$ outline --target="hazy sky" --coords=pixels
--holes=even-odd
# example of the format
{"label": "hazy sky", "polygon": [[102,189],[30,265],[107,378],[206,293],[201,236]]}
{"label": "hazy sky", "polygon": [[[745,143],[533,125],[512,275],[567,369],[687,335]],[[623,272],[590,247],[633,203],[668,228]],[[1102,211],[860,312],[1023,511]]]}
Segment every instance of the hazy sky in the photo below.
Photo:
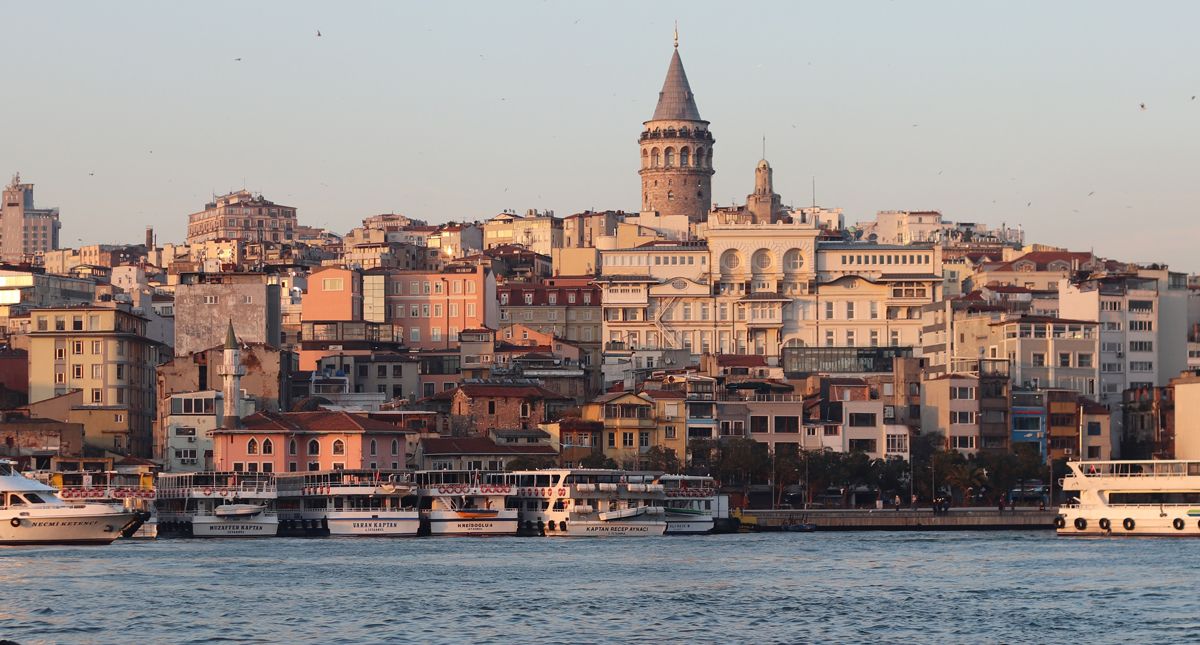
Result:
{"label": "hazy sky", "polygon": [[200,209],[212,193],[245,187],[298,209],[301,222],[346,231],[367,215],[393,211],[436,222],[486,218],[504,209],[552,209],[560,216],[591,208],[637,210],[639,198],[637,135],[650,116],[671,54],[672,21],[679,20],[683,59],[701,112],[716,136],[714,194],[723,205],[750,192],[763,134],[784,202],[808,204],[815,175],[818,204],[845,209],[848,223],[870,218],[882,209],[939,209],[951,220],[1023,225],[1030,239],[1137,261],[1162,260],[1179,270],[1200,271],[1197,173],[1200,167],[1200,3],[1001,2],[714,3],[680,2],[309,3],[305,2],[2,2],[3,130],[0,171],[35,183],[38,204],[62,209],[63,243],[141,241],[143,226],[153,223],[161,241],[182,239],[187,214]]}

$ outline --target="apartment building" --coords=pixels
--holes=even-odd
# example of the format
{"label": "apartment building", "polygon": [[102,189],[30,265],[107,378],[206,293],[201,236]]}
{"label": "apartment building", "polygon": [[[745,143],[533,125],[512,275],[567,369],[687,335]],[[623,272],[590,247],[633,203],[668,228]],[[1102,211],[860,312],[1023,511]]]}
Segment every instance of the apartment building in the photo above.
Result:
{"label": "apartment building", "polygon": [[552,211],[539,212],[535,210],[530,210],[523,216],[512,213],[502,213],[483,223],[483,245],[484,249],[508,245],[519,245],[543,255],[550,256],[553,249],[562,248],[564,239],[563,220],[554,216]]}
{"label": "apartment building", "polygon": [[227,273],[184,273],[179,276],[179,282],[175,287],[175,356],[185,356],[219,345],[223,342],[228,323],[233,321],[239,341],[249,343],[264,343],[277,347],[282,344],[282,306],[280,286],[270,276],[260,273]]}
{"label": "apartment building", "polygon": [[40,255],[59,248],[60,227],[58,208],[34,208],[33,184],[21,182],[20,175],[16,174],[9,185],[3,191],[3,200],[0,204],[0,262],[18,263],[35,261]]}
{"label": "apartment building", "polygon": [[112,421],[128,430],[126,437],[116,433],[109,449],[119,453],[149,457],[152,449],[152,432],[156,407],[155,384],[155,367],[159,362],[162,345],[146,336],[146,318],[116,307],[81,306],[38,309],[31,313],[32,322],[29,333],[29,402],[34,403],[78,391],[82,392],[81,406],[97,411],[97,420]]}
{"label": "apartment building", "polygon": [[261,242],[290,242],[295,238],[297,226],[296,208],[280,205],[244,189],[216,197],[205,205],[204,210],[188,215],[187,244],[194,244],[210,240],[233,239]]}

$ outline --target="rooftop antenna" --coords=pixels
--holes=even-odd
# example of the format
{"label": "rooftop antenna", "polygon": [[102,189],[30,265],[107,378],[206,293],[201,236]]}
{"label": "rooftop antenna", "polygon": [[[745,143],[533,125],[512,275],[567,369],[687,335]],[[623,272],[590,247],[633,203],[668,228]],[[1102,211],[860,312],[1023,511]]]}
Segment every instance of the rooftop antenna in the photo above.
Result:
{"label": "rooftop antenna", "polygon": [[765,159],[765,145],[766,147],[765,138],[765,132],[762,137],[762,159],[766,160]]}
{"label": "rooftop antenna", "polygon": [[812,176],[812,207],[816,209],[815,186],[815,176]]}

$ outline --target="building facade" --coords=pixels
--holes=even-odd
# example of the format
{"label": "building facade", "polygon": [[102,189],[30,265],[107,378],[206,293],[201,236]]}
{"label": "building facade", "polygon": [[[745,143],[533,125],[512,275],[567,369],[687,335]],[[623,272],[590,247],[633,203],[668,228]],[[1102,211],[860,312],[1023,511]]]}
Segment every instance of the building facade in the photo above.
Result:
{"label": "building facade", "polygon": [[261,242],[292,242],[296,235],[297,221],[296,208],[276,204],[245,189],[216,197],[205,205],[204,210],[188,215],[187,244],[194,244],[210,240],[233,239]]}

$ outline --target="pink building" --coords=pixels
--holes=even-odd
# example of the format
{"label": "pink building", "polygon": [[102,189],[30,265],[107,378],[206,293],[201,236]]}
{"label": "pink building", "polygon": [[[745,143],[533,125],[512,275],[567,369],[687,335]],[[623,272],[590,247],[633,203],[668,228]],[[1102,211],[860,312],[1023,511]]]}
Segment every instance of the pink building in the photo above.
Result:
{"label": "pink building", "polygon": [[219,471],[252,472],[289,472],[346,469],[403,469],[413,453],[418,433],[386,421],[371,419],[367,415],[342,412],[317,411],[272,414],[258,413],[242,419],[238,428],[220,428],[212,431],[214,446],[214,468]]}
{"label": "pink building", "polygon": [[359,271],[337,267],[323,267],[312,272],[308,279],[308,288],[303,296],[301,306],[303,321],[357,321],[363,319],[362,275]]}
{"label": "pink building", "polygon": [[494,328],[499,318],[495,275],[485,267],[469,265],[450,265],[440,272],[412,271],[391,271],[386,273],[382,308],[372,301],[378,290],[368,290],[366,304],[368,310],[383,311],[396,330],[396,337],[413,349],[448,349],[457,347],[458,335],[461,330],[484,326]]}

